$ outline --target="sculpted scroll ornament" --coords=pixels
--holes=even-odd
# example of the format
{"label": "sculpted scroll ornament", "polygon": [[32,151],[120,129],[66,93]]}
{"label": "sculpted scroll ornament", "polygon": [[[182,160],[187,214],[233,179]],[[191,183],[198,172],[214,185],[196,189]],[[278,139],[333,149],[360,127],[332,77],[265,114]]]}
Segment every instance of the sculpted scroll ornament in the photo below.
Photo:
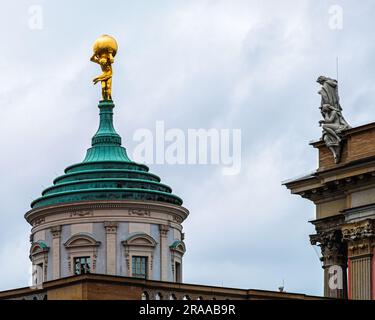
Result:
{"label": "sculpted scroll ornament", "polygon": [[342,114],[342,110],[338,93],[338,85],[337,80],[329,78],[321,75],[316,81],[322,86],[318,93],[321,97],[321,103],[320,108],[323,119],[319,123],[323,130],[322,139],[327,147],[329,148],[333,155],[335,163],[339,163],[341,155],[342,143],[341,145],[342,136],[342,132],[350,128],[349,124],[347,123]]}
{"label": "sculpted scroll ornament", "polygon": [[173,220],[179,223],[182,223],[183,219],[181,217],[177,216],[173,216]]}
{"label": "sculpted scroll ornament", "polygon": [[150,216],[150,210],[146,209],[130,209],[129,212],[131,215],[146,216]]}
{"label": "sculpted scroll ornament", "polygon": [[87,210],[82,210],[80,211],[75,211],[70,213],[70,217],[78,217],[91,216],[93,215],[93,211]]}

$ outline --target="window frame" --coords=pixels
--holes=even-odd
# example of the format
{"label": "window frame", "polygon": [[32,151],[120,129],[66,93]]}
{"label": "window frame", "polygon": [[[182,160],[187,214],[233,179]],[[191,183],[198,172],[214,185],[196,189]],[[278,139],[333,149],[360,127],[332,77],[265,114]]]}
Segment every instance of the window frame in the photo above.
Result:
{"label": "window frame", "polygon": [[91,235],[84,233],[77,233],[72,236],[66,241],[64,245],[68,255],[68,271],[70,275],[76,275],[75,270],[75,258],[80,257],[90,257],[91,261],[90,269],[90,273],[96,273],[96,263],[98,251],[98,248],[101,244],[101,242],[94,239]]}
{"label": "window frame", "polygon": [[133,277],[133,256],[140,256],[147,257],[147,279],[153,279],[153,262],[154,254],[157,243],[151,236],[145,233],[137,233],[132,234],[125,240],[121,242],[124,248],[125,263],[127,267],[125,272],[128,277]]}
{"label": "window frame", "polygon": [[[147,255],[132,255],[132,277],[143,279],[148,279],[148,259],[149,259]],[[139,266],[142,271],[143,268],[144,272],[145,273],[136,273],[133,271],[137,271],[137,260],[139,260],[140,264]],[[143,261],[143,266],[142,264]],[[136,265],[133,264],[135,263]]]}
{"label": "window frame", "polygon": [[[85,255],[87,256],[77,256],[73,257],[74,273],[74,275],[79,275],[91,273],[92,267],[92,259],[90,255]],[[80,262],[79,260],[80,266],[80,270],[82,271],[82,258],[83,260],[84,258],[85,264],[89,266],[88,271],[88,272],[81,272],[77,273],[77,261],[79,258]],[[88,259],[88,263],[87,261]]]}

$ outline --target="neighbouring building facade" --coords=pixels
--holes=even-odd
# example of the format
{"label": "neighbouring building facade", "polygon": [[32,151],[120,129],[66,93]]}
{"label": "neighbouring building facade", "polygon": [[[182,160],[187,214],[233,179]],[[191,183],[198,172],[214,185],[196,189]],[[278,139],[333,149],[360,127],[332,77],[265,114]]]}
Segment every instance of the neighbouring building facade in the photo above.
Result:
{"label": "neighbouring building facade", "polygon": [[[317,81],[323,85],[322,91],[322,114],[329,109],[326,104],[334,105],[331,109],[331,114],[322,123],[329,123],[329,127],[323,128],[323,138],[310,144],[317,149],[319,155],[318,168],[315,172],[296,179],[290,180],[284,183],[291,192],[309,200],[313,202],[316,208],[316,218],[311,222],[315,227],[316,233],[310,236],[311,244],[320,246],[322,255],[321,259],[324,272],[324,293],[326,297],[370,300],[375,298],[375,141],[375,122],[352,128],[348,127],[346,120],[344,126],[340,123],[341,107],[338,101],[337,82],[329,78],[321,77]],[[336,134],[325,132],[326,129],[333,129]]]}
{"label": "neighbouring building facade", "polygon": [[111,100],[99,102],[100,118],[99,128],[92,140],[92,146],[87,152],[85,159],[80,163],[69,166],[63,175],[55,179],[52,186],[44,190],[41,197],[32,202],[30,211],[26,213],[25,217],[32,227],[30,239],[31,243],[30,258],[35,268],[35,280],[37,284],[47,281],[84,273],[93,273],[135,277],[146,279],[178,282],[182,281],[183,256],[185,252],[184,235],[182,231],[182,223],[188,215],[188,210],[182,207],[182,200],[173,194],[170,187],[161,183],[159,177],[149,172],[148,167],[131,161],[127,155],[125,148],[121,146],[121,139],[113,127],[113,111],[114,105]]}

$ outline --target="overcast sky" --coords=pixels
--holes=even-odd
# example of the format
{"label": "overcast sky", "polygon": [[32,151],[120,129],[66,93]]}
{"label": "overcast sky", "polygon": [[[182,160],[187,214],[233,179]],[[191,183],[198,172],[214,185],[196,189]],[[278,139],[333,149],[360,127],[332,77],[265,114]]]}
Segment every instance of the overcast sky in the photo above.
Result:
{"label": "overcast sky", "polygon": [[[30,204],[68,165],[82,161],[98,122],[97,104],[101,90],[90,81],[99,71],[98,66],[89,61],[93,41],[102,33],[114,35],[120,44],[114,67],[113,98],[116,104],[115,123],[131,158],[137,143],[132,136],[139,127],[155,130],[155,121],[162,120],[167,128],[179,128],[185,131],[192,128],[242,129],[242,168],[238,175],[224,176],[221,165],[148,165],[181,198],[191,214],[184,224],[187,249],[184,262],[184,282],[233,287],[276,290],[284,279],[286,291],[320,295],[322,291],[322,271],[318,255],[320,250],[309,245],[309,235],[315,231],[308,221],[314,217],[314,206],[310,201],[291,195],[280,181],[313,171],[317,164],[317,153],[307,142],[320,137],[318,85],[315,81],[319,74],[336,77],[336,57],[339,56],[339,79],[341,100],[345,117],[353,127],[374,120],[375,48],[373,38],[375,1],[250,1],[185,1],[4,1],[1,5],[0,116],[0,290],[26,286],[29,278],[29,227],[23,217]],[[343,13],[342,23],[331,15],[339,10],[331,5],[340,5]],[[42,22],[33,19],[40,8],[42,13]]]}

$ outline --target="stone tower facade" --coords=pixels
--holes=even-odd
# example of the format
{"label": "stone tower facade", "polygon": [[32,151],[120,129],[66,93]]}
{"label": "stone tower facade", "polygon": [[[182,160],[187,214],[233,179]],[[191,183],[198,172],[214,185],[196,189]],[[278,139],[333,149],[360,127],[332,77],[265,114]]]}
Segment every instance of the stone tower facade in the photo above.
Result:
{"label": "stone tower facade", "polygon": [[52,186],[44,190],[41,197],[32,202],[30,211],[24,215],[32,227],[30,239],[31,243],[30,258],[34,267],[34,280],[36,284],[76,274],[91,273],[133,277],[174,282],[182,282],[182,262],[185,251],[184,236],[182,224],[190,212],[182,206],[182,200],[173,194],[170,187],[161,183],[159,177],[149,172],[149,167],[130,161],[125,148],[121,146],[121,138],[116,132],[113,126],[113,112],[114,104],[110,99],[99,103],[100,117],[99,129],[92,139],[92,147],[88,149],[84,161],[68,167],[63,175],[55,179]]}
{"label": "stone tower facade", "polygon": [[309,200],[315,204],[316,210],[316,218],[311,222],[315,227],[316,233],[310,236],[311,244],[320,246],[322,266],[324,271],[324,295],[328,297],[371,300],[375,298],[375,157],[375,122],[343,131],[341,161],[336,164],[329,148],[322,140],[310,143],[314,148],[318,149],[319,157],[319,168],[313,173],[284,183],[291,192]]}

